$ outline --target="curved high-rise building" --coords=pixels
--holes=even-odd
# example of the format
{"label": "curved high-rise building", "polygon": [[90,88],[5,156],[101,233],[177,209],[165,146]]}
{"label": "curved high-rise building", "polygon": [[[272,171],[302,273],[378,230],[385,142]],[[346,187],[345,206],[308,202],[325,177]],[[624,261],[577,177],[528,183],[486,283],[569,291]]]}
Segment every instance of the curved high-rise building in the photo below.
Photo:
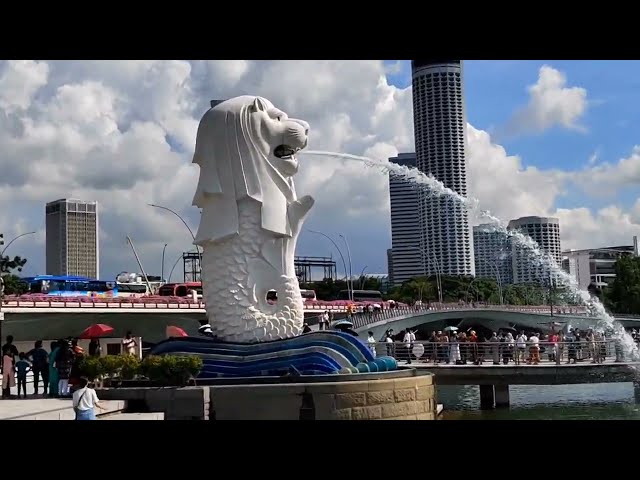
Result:
{"label": "curved high-rise building", "polygon": [[[562,263],[562,258],[560,237],[559,220],[553,217],[529,216],[511,220],[508,225],[509,229],[519,231],[527,235],[537,243],[540,250],[553,258],[559,267]],[[541,265],[531,251],[514,243],[512,259],[513,265],[513,283],[543,283],[548,282],[550,276],[556,276],[543,264]]]}
{"label": "curved high-rise building", "polygon": [[[466,129],[466,115],[464,103],[462,60],[412,60],[412,73],[415,147],[418,169],[427,174],[431,174],[446,186],[462,195],[467,196]],[[440,273],[446,275],[474,275],[475,266],[473,257],[472,236],[467,213],[463,206],[446,197],[435,198],[423,193],[419,201],[423,260],[428,274]]]}

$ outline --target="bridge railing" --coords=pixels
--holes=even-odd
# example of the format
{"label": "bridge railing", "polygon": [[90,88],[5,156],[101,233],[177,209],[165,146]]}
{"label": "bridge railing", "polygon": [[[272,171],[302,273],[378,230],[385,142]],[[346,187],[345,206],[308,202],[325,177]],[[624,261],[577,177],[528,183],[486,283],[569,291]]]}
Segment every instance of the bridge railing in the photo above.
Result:
{"label": "bridge railing", "polygon": [[369,347],[374,350],[377,356],[384,355],[391,356],[402,362],[408,362],[410,357],[412,363],[436,365],[550,365],[625,362],[625,356],[621,343],[612,340],[594,342],[583,341],[577,342],[539,342],[537,350],[531,344],[521,345],[502,342],[439,342],[417,341],[409,345],[403,342],[383,342],[369,343]]}
{"label": "bridge railing", "polygon": [[[361,328],[387,319],[391,319],[407,315],[435,312],[468,310],[472,309],[485,310],[539,314],[551,314],[550,308],[546,306],[525,306],[503,305],[481,305],[459,304],[435,304],[418,306],[389,308],[384,310],[371,312],[362,312],[351,314],[350,318],[354,325],[354,328]],[[567,306],[554,308],[553,312],[557,315],[584,315],[588,312],[585,307]]]}

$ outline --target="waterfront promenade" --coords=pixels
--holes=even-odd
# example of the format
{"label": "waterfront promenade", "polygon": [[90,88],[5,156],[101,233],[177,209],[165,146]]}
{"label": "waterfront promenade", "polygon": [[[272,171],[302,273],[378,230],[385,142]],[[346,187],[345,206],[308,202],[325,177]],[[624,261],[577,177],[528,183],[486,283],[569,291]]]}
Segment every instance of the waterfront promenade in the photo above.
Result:
{"label": "waterfront promenade", "polygon": [[[15,394],[17,388],[12,388],[12,398],[0,400],[0,420],[75,420],[75,415],[70,398],[47,398],[42,395],[34,395],[33,382],[32,376],[29,374],[27,384],[27,398],[18,398]],[[103,411],[96,409],[97,420],[163,420],[163,414],[159,413],[122,413],[126,402],[114,400],[101,400],[101,404],[106,407]]]}

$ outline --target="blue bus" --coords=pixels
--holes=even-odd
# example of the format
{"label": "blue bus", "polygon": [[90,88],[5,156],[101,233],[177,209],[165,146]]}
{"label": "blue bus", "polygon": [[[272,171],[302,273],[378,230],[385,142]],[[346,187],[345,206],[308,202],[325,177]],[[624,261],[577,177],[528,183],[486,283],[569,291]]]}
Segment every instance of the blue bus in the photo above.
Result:
{"label": "blue bus", "polygon": [[39,276],[23,278],[22,281],[28,285],[30,294],[43,294],[51,296],[63,296],[70,297],[79,296],[102,297],[115,297],[118,293],[116,282],[95,280],[86,277],[76,276],[67,276],[39,275]]}

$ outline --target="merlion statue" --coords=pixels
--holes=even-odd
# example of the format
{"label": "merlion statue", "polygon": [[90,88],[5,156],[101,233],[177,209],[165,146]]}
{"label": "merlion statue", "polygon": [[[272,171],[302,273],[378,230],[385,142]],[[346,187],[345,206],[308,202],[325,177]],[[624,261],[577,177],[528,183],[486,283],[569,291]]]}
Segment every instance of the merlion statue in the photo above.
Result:
{"label": "merlion statue", "polygon": [[[203,210],[195,244],[203,248],[202,270],[203,296],[213,335],[221,340],[247,343],[289,338],[301,334],[304,317],[303,303],[294,266],[295,247],[303,222],[314,202],[308,195],[297,199],[293,178],[298,170],[297,152],[307,146],[309,125],[303,121],[290,118],[266,99],[253,96],[243,96],[220,102],[206,112],[199,124],[193,161],[200,166],[200,176],[193,204]],[[277,303],[267,303],[267,292],[273,289],[277,291]]]}

